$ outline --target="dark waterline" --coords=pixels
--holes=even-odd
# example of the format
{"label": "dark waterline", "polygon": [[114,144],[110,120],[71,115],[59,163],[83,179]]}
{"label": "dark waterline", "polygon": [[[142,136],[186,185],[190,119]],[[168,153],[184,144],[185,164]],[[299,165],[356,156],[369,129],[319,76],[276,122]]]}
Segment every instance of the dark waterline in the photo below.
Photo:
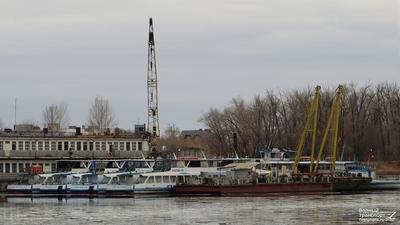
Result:
{"label": "dark waterline", "polygon": [[[384,211],[400,212],[400,191],[379,192],[356,194],[310,195],[280,195],[237,197],[156,197],[152,196],[128,198],[12,198],[1,197],[0,205],[0,224],[55,224],[59,225],[84,224],[216,224],[372,224],[359,221],[360,216],[359,209],[377,209]],[[392,224],[399,224],[399,217],[398,216]]]}

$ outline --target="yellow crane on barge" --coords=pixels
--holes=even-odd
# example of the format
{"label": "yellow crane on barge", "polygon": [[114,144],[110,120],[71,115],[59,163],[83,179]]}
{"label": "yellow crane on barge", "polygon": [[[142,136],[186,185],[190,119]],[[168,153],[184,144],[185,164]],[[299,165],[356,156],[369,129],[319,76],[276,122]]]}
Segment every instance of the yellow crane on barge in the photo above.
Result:
{"label": "yellow crane on barge", "polygon": [[338,140],[340,125],[340,119],[342,110],[343,98],[344,87],[340,84],[336,91],[327,123],[319,150],[317,158],[315,159],[316,142],[317,138],[318,118],[319,107],[321,96],[320,92],[322,87],[317,86],[315,90],[315,94],[310,106],[308,110],[306,122],[300,138],[299,142],[297,146],[294,164],[292,169],[294,173],[298,173],[298,168],[301,157],[305,147],[306,141],[311,133],[311,152],[309,173],[318,173],[318,166],[321,160],[322,154],[324,153],[329,137],[331,141],[331,173],[334,173],[336,160]]}

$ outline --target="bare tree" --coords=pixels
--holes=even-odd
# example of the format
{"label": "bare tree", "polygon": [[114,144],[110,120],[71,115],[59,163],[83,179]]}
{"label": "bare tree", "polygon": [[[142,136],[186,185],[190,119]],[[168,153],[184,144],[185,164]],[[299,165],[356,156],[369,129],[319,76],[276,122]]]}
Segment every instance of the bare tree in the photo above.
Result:
{"label": "bare tree", "polygon": [[167,128],[165,129],[164,133],[158,142],[160,148],[165,148],[168,150],[176,150],[182,147],[182,142],[179,137],[180,133],[180,131],[178,127],[174,124],[169,124]]}
{"label": "bare tree", "polygon": [[46,106],[42,114],[44,123],[46,123],[44,125],[48,127],[50,123],[51,124],[57,124],[61,127],[64,127],[68,125],[69,118],[68,113],[68,106],[66,103],[62,102],[57,105],[53,104],[49,106]]}
{"label": "bare tree", "polygon": [[113,111],[110,105],[108,100],[100,96],[96,96],[96,97],[89,110],[88,121],[89,126],[90,126],[99,131],[103,131],[107,128],[109,128],[116,125],[115,116]]}

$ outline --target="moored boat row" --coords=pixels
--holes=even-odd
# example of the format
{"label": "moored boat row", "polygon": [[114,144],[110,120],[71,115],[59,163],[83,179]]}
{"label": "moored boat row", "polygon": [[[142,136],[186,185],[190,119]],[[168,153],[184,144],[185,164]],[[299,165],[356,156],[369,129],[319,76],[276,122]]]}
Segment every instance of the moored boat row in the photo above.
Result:
{"label": "moored boat row", "polygon": [[[400,189],[400,182],[393,180],[379,181],[371,179],[371,171],[364,166],[358,166],[353,162],[337,162],[338,167],[335,174],[325,172],[317,173],[301,173],[295,174],[289,170],[291,161],[286,160],[274,161],[253,160],[249,159],[245,162],[241,161],[218,167],[194,167],[172,168],[168,171],[158,172],[150,172],[153,170],[143,170],[127,171],[107,169],[100,173],[95,171],[91,172],[89,166],[87,171],[72,172],[65,172],[35,175],[30,184],[8,184],[7,191],[8,196],[39,196],[43,195],[68,196],[129,196],[141,194],[195,195],[230,195],[276,193],[310,193],[329,192]],[[320,166],[325,167],[325,163],[321,162]],[[301,164],[307,166],[306,161]]]}

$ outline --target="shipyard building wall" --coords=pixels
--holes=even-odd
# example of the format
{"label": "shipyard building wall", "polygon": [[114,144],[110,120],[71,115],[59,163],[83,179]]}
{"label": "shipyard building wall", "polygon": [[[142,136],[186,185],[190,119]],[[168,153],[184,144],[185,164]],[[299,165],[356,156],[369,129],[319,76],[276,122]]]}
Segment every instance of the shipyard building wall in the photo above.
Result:
{"label": "shipyard building wall", "polygon": [[148,139],[132,137],[109,137],[105,136],[97,137],[77,136],[65,137],[21,136],[11,135],[9,136],[0,136],[0,173],[16,173],[21,172],[26,165],[30,164],[34,164],[39,160],[48,160],[42,165],[45,170],[50,170],[56,160],[61,159],[87,159],[110,158],[140,158],[148,156],[149,150],[149,144]]}

